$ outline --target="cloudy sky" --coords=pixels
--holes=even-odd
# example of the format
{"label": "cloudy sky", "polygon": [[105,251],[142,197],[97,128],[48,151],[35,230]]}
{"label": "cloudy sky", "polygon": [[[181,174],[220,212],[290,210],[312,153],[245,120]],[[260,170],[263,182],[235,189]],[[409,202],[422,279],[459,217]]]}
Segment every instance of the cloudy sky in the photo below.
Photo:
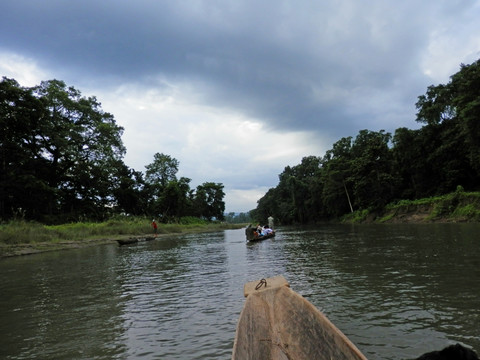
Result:
{"label": "cloudy sky", "polygon": [[356,135],[361,129],[394,131],[398,127],[417,128],[415,102],[431,84],[447,83],[462,63],[469,64],[480,58],[480,1],[470,0],[321,0],[315,1],[291,0],[99,0],[66,1],[62,0],[0,0],[0,75],[15,79],[23,86],[37,86],[42,80],[59,79],[81,91],[84,96],[95,95],[106,112],[112,113],[124,130],[123,140],[127,150],[124,163],[138,171],[144,171],[156,152],[169,154],[180,162],[179,176],[192,178],[192,188],[206,181],[221,182],[225,187],[226,211],[247,211],[256,207],[257,200],[278,183],[278,176],[285,167],[299,164],[303,156],[323,156],[339,138]]}

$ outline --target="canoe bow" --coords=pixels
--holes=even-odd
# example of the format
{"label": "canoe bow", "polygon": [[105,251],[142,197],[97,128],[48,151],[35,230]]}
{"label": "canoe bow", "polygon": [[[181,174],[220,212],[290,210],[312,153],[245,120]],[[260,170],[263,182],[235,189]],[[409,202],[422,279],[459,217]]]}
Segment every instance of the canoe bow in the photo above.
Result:
{"label": "canoe bow", "polygon": [[278,276],[271,278],[265,279],[266,284],[260,281],[247,282],[244,287],[244,294],[246,298],[237,326],[232,356],[232,360],[251,360],[255,359],[268,360],[312,360],[317,359],[324,360],[367,360],[354,344],[322,313],[313,305],[300,295],[293,291],[283,276]]}

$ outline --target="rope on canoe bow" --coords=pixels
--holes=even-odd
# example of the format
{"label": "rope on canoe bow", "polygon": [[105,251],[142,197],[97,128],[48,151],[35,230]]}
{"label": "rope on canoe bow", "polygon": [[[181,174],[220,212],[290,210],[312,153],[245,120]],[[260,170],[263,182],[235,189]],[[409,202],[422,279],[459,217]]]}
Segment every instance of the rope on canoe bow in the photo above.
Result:
{"label": "rope on canoe bow", "polygon": [[263,286],[267,287],[267,282],[265,278],[261,279],[257,285],[256,284],[255,290],[258,290]]}

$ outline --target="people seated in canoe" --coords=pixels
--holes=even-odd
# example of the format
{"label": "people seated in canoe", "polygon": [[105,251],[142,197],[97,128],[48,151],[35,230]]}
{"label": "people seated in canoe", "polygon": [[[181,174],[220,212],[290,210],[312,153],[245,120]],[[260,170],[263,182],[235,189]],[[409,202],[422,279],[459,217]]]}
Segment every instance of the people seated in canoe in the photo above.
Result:
{"label": "people seated in canoe", "polygon": [[259,235],[258,234],[256,231],[256,228],[253,228],[250,223],[247,228],[246,227],[245,232],[247,240],[252,240]]}
{"label": "people seated in canoe", "polygon": [[258,230],[254,232],[256,238],[260,238],[271,234],[272,232],[273,234],[273,230],[266,225],[264,227],[260,227],[260,229],[256,229]]}
{"label": "people seated in canoe", "polygon": [[274,232],[273,231],[268,225],[265,225],[263,228],[262,232],[262,236],[265,236],[270,234]]}
{"label": "people seated in canoe", "polygon": [[245,229],[245,233],[247,241],[253,240],[260,239],[266,236],[270,237],[270,235],[275,232],[271,229],[267,224],[263,227],[258,224],[256,227],[252,227],[251,223]]}

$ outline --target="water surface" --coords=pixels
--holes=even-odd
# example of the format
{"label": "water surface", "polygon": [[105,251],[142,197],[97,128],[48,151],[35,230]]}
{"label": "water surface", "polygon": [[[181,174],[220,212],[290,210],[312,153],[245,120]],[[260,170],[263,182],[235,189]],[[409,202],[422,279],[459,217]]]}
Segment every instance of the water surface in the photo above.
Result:
{"label": "water surface", "polygon": [[236,323],[243,304],[243,286],[245,282],[280,274],[284,275],[294,289],[323,311],[360,349],[370,359],[411,359],[425,352],[458,342],[480,351],[480,245],[478,224],[428,224],[424,225],[334,225],[304,228],[279,228],[277,238],[251,244],[245,243],[244,230],[231,230],[215,233],[174,236],[122,247],[110,245],[12,258],[0,260],[0,359],[230,359]]}

